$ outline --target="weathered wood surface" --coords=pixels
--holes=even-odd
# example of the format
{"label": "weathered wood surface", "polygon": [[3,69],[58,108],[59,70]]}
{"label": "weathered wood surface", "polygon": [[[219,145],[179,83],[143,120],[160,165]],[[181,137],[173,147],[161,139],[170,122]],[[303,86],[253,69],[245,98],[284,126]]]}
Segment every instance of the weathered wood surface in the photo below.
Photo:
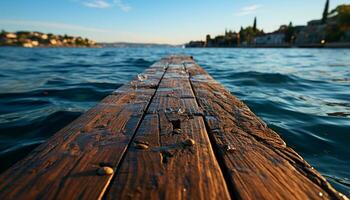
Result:
{"label": "weathered wood surface", "polygon": [[[0,199],[154,199],[347,199],[344,195],[340,194],[315,170],[294,151],[285,144],[278,134],[270,129],[241,102],[197,65],[190,56],[172,56],[155,63],[138,78],[120,88],[82,116],[60,131],[45,143],[33,151],[28,157],[16,164],[0,176]],[[111,167],[115,172],[110,175],[100,176],[95,172],[103,166]]]}
{"label": "weathered wood surface", "polygon": [[197,104],[191,86],[188,73],[186,72],[181,59],[173,59],[172,62],[158,88],[154,99],[151,104],[147,115],[135,137],[134,143],[148,143],[148,149],[137,149],[136,145],[128,151],[125,159],[117,173],[115,178],[107,195],[107,199],[211,199],[230,199],[227,187],[219,166],[215,158],[202,117],[198,116],[200,109]]}

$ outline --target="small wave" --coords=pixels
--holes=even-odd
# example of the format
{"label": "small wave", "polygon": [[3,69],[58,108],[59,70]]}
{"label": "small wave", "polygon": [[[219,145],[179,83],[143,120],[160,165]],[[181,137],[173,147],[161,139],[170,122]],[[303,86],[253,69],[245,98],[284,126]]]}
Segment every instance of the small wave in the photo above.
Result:
{"label": "small wave", "polygon": [[101,57],[109,57],[117,55],[116,54],[116,52],[112,51],[106,51],[108,52],[104,52],[100,55],[98,56]]}
{"label": "small wave", "polygon": [[[20,124],[16,122],[14,123],[0,124],[0,130],[2,138],[9,138],[6,143],[6,149],[3,144],[0,144],[0,159],[2,160],[2,164],[0,166],[0,171],[4,170],[13,164],[48,138],[82,114],[81,112],[57,111],[47,116],[43,116],[28,122]],[[21,138],[21,140],[15,139],[9,139],[12,138]]]}
{"label": "small wave", "polygon": [[59,63],[42,66],[42,68],[53,68],[57,70],[58,72],[58,70],[62,70],[62,68],[70,68],[69,71],[75,68],[81,67],[86,68],[97,66],[95,64],[91,63],[87,63],[71,62],[62,62],[64,63]]}
{"label": "small wave", "polygon": [[149,61],[142,58],[134,59],[135,58],[130,58],[124,61],[124,62],[129,64],[127,65],[132,65],[137,64],[135,65],[149,66],[154,62],[150,61]]}
{"label": "small wave", "polygon": [[[4,139],[6,138],[7,142],[6,143],[7,149],[11,148],[19,142],[17,141],[26,140],[35,140],[35,138],[45,138],[49,137],[66,125],[75,119],[83,113],[80,112],[66,111],[57,111],[52,113],[46,114],[49,112],[41,112],[41,116],[30,120],[12,121],[5,123],[1,123],[0,126],[1,138]],[[0,149],[3,149],[3,145],[1,145]]]}
{"label": "small wave", "polygon": [[30,62],[36,62],[42,60],[41,58],[37,57],[32,57],[25,59],[25,61]]}
{"label": "small wave", "polygon": [[34,141],[24,142],[16,145],[10,148],[0,152],[0,161],[1,159],[0,172],[1,172],[8,168],[18,161],[19,160],[18,157],[24,157],[30,153],[28,152],[30,152],[39,145],[45,141],[42,140],[38,140],[40,141]]}
{"label": "small wave", "polygon": [[37,99],[20,99],[18,100],[10,101],[6,102],[6,106],[40,106],[50,104],[50,102],[48,101]]}
{"label": "small wave", "polygon": [[122,86],[122,84],[111,83],[97,82],[89,82],[87,83],[83,83],[78,85],[83,86],[93,87],[99,89],[113,89],[113,90],[118,88]]}
{"label": "small wave", "polygon": [[311,58],[316,56],[311,54],[298,55],[300,54],[296,55],[287,55],[284,57],[289,58]]}
{"label": "small wave", "polygon": [[273,84],[292,83],[296,83],[298,78],[292,75],[288,75],[277,73],[264,73],[252,71],[248,71],[250,72],[246,72],[236,73],[232,74],[232,79],[239,79],[246,83],[246,84],[250,82],[254,84],[255,85],[267,83],[268,84]]}
{"label": "small wave", "polygon": [[80,86],[78,87],[73,88],[53,89],[35,90],[27,92],[15,93],[4,93],[0,94],[0,98],[6,98],[8,99],[15,98],[42,97],[48,97],[52,98],[52,97],[69,100],[70,101],[96,101],[100,100],[109,94],[108,93],[108,92],[103,91],[103,92],[100,91],[95,88],[86,87],[82,87]]}
{"label": "small wave", "polygon": [[84,57],[89,55],[85,53],[73,53],[69,55],[72,55],[70,56],[79,57]]}
{"label": "small wave", "polygon": [[348,178],[340,178],[336,176],[327,175],[323,175],[328,179],[330,179],[337,182],[338,183],[345,186],[350,187],[350,182]]}
{"label": "small wave", "polygon": [[324,104],[328,106],[337,106],[350,107],[350,103],[344,102],[332,102],[324,101]]}
{"label": "small wave", "polygon": [[4,150],[0,151],[0,157],[4,155],[5,154],[12,153],[16,151],[23,150],[29,148],[33,148],[30,146],[36,146],[44,142],[44,140],[38,140],[40,141],[35,141],[21,142],[15,145],[11,146],[11,147]]}
{"label": "small wave", "polygon": [[349,67],[350,65],[349,64],[335,63],[333,64],[329,64],[330,67]]}
{"label": "small wave", "polygon": [[336,79],[332,79],[333,82],[346,83],[350,83],[350,78],[340,78]]}
{"label": "small wave", "polygon": [[328,116],[341,117],[345,117],[350,116],[350,112],[335,112],[333,113],[327,113]]}
{"label": "small wave", "polygon": [[60,78],[56,78],[51,80],[46,81],[45,85],[50,85],[55,86],[67,84],[67,80]]}
{"label": "small wave", "polygon": [[108,92],[100,92],[100,91],[95,89],[95,88],[84,87],[78,86],[80,87],[61,89],[55,89],[43,90],[32,95],[37,96],[44,97],[48,97],[52,98],[53,97],[67,100],[72,101],[84,102],[85,101],[98,101],[108,95]]}

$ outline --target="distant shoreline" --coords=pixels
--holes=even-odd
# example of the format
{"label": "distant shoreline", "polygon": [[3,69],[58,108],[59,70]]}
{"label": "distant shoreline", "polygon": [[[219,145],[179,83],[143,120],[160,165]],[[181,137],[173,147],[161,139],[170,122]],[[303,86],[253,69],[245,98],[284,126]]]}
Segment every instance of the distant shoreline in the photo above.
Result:
{"label": "distant shoreline", "polygon": [[29,47],[31,48],[20,46],[10,46],[0,45],[0,48],[18,48],[33,49],[48,48],[53,48],[51,49],[60,48],[65,48],[69,49],[74,48],[87,48],[85,49],[94,48],[103,48],[105,47],[95,46],[91,47],[85,46],[43,46]]}
{"label": "distant shoreline", "polygon": [[[328,45],[312,45],[294,46],[286,45],[280,46],[276,45],[256,46],[245,46],[225,47],[186,47],[183,49],[350,49],[350,44],[342,45],[338,45],[330,44]],[[165,45],[157,45],[151,46],[153,45],[143,46],[142,45],[138,46],[133,45],[131,46],[110,46],[98,45],[94,46],[42,46],[30,47],[34,49],[47,48],[53,48],[51,49],[60,48],[65,48],[69,49],[76,48],[93,49],[98,48],[96,49],[111,48],[119,49],[128,48],[184,48],[179,45],[175,46]],[[10,46],[0,45],[0,48],[24,48],[28,49],[28,47],[18,46]]]}
{"label": "distant shoreline", "polygon": [[27,48],[46,47],[98,47],[96,42],[87,38],[77,37],[66,35],[57,35],[49,33],[48,34],[40,32],[34,31],[36,32],[27,31],[7,32],[3,30],[0,33],[0,46],[6,46],[23,47]]}
{"label": "distant shoreline", "polygon": [[257,45],[243,46],[225,47],[185,47],[188,48],[228,48],[228,49],[231,48],[316,48],[320,49],[324,48],[329,49],[350,49],[350,43],[329,43],[327,44],[314,44],[296,45]]}

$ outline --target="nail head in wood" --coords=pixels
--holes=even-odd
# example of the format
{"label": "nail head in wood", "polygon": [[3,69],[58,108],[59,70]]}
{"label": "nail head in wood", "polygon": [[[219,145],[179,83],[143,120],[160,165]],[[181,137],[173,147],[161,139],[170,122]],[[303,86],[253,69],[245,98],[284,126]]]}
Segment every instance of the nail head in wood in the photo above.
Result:
{"label": "nail head in wood", "polygon": [[147,144],[140,143],[136,143],[135,146],[135,148],[140,149],[144,149],[144,150],[149,148],[149,145]]}
{"label": "nail head in wood", "polygon": [[195,141],[192,139],[189,138],[185,140],[184,139],[183,144],[186,146],[194,146],[195,145]]}
{"label": "nail head in wood", "polygon": [[104,167],[100,167],[97,171],[97,174],[101,176],[110,175],[111,175],[115,172],[114,171],[111,167],[105,166]]}

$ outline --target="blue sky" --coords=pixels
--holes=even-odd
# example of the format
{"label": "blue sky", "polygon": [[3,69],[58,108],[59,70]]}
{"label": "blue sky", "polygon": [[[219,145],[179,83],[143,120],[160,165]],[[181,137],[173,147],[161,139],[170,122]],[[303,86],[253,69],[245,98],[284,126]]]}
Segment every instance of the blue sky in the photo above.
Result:
{"label": "blue sky", "polygon": [[[291,21],[296,25],[301,25],[312,19],[320,18],[326,0],[199,0],[0,0],[0,28],[10,31],[25,30],[35,30],[60,34],[66,33],[73,35],[79,35],[93,39],[100,42],[116,42],[120,41],[133,42],[146,42],[180,44],[193,40],[204,39],[206,34],[216,35],[222,33],[227,29],[238,30],[242,26],[252,25],[254,17],[257,16],[258,26],[266,31],[272,31],[276,29],[282,24],[287,24]],[[350,4],[350,0],[331,0],[331,10],[337,5],[345,3]]]}

